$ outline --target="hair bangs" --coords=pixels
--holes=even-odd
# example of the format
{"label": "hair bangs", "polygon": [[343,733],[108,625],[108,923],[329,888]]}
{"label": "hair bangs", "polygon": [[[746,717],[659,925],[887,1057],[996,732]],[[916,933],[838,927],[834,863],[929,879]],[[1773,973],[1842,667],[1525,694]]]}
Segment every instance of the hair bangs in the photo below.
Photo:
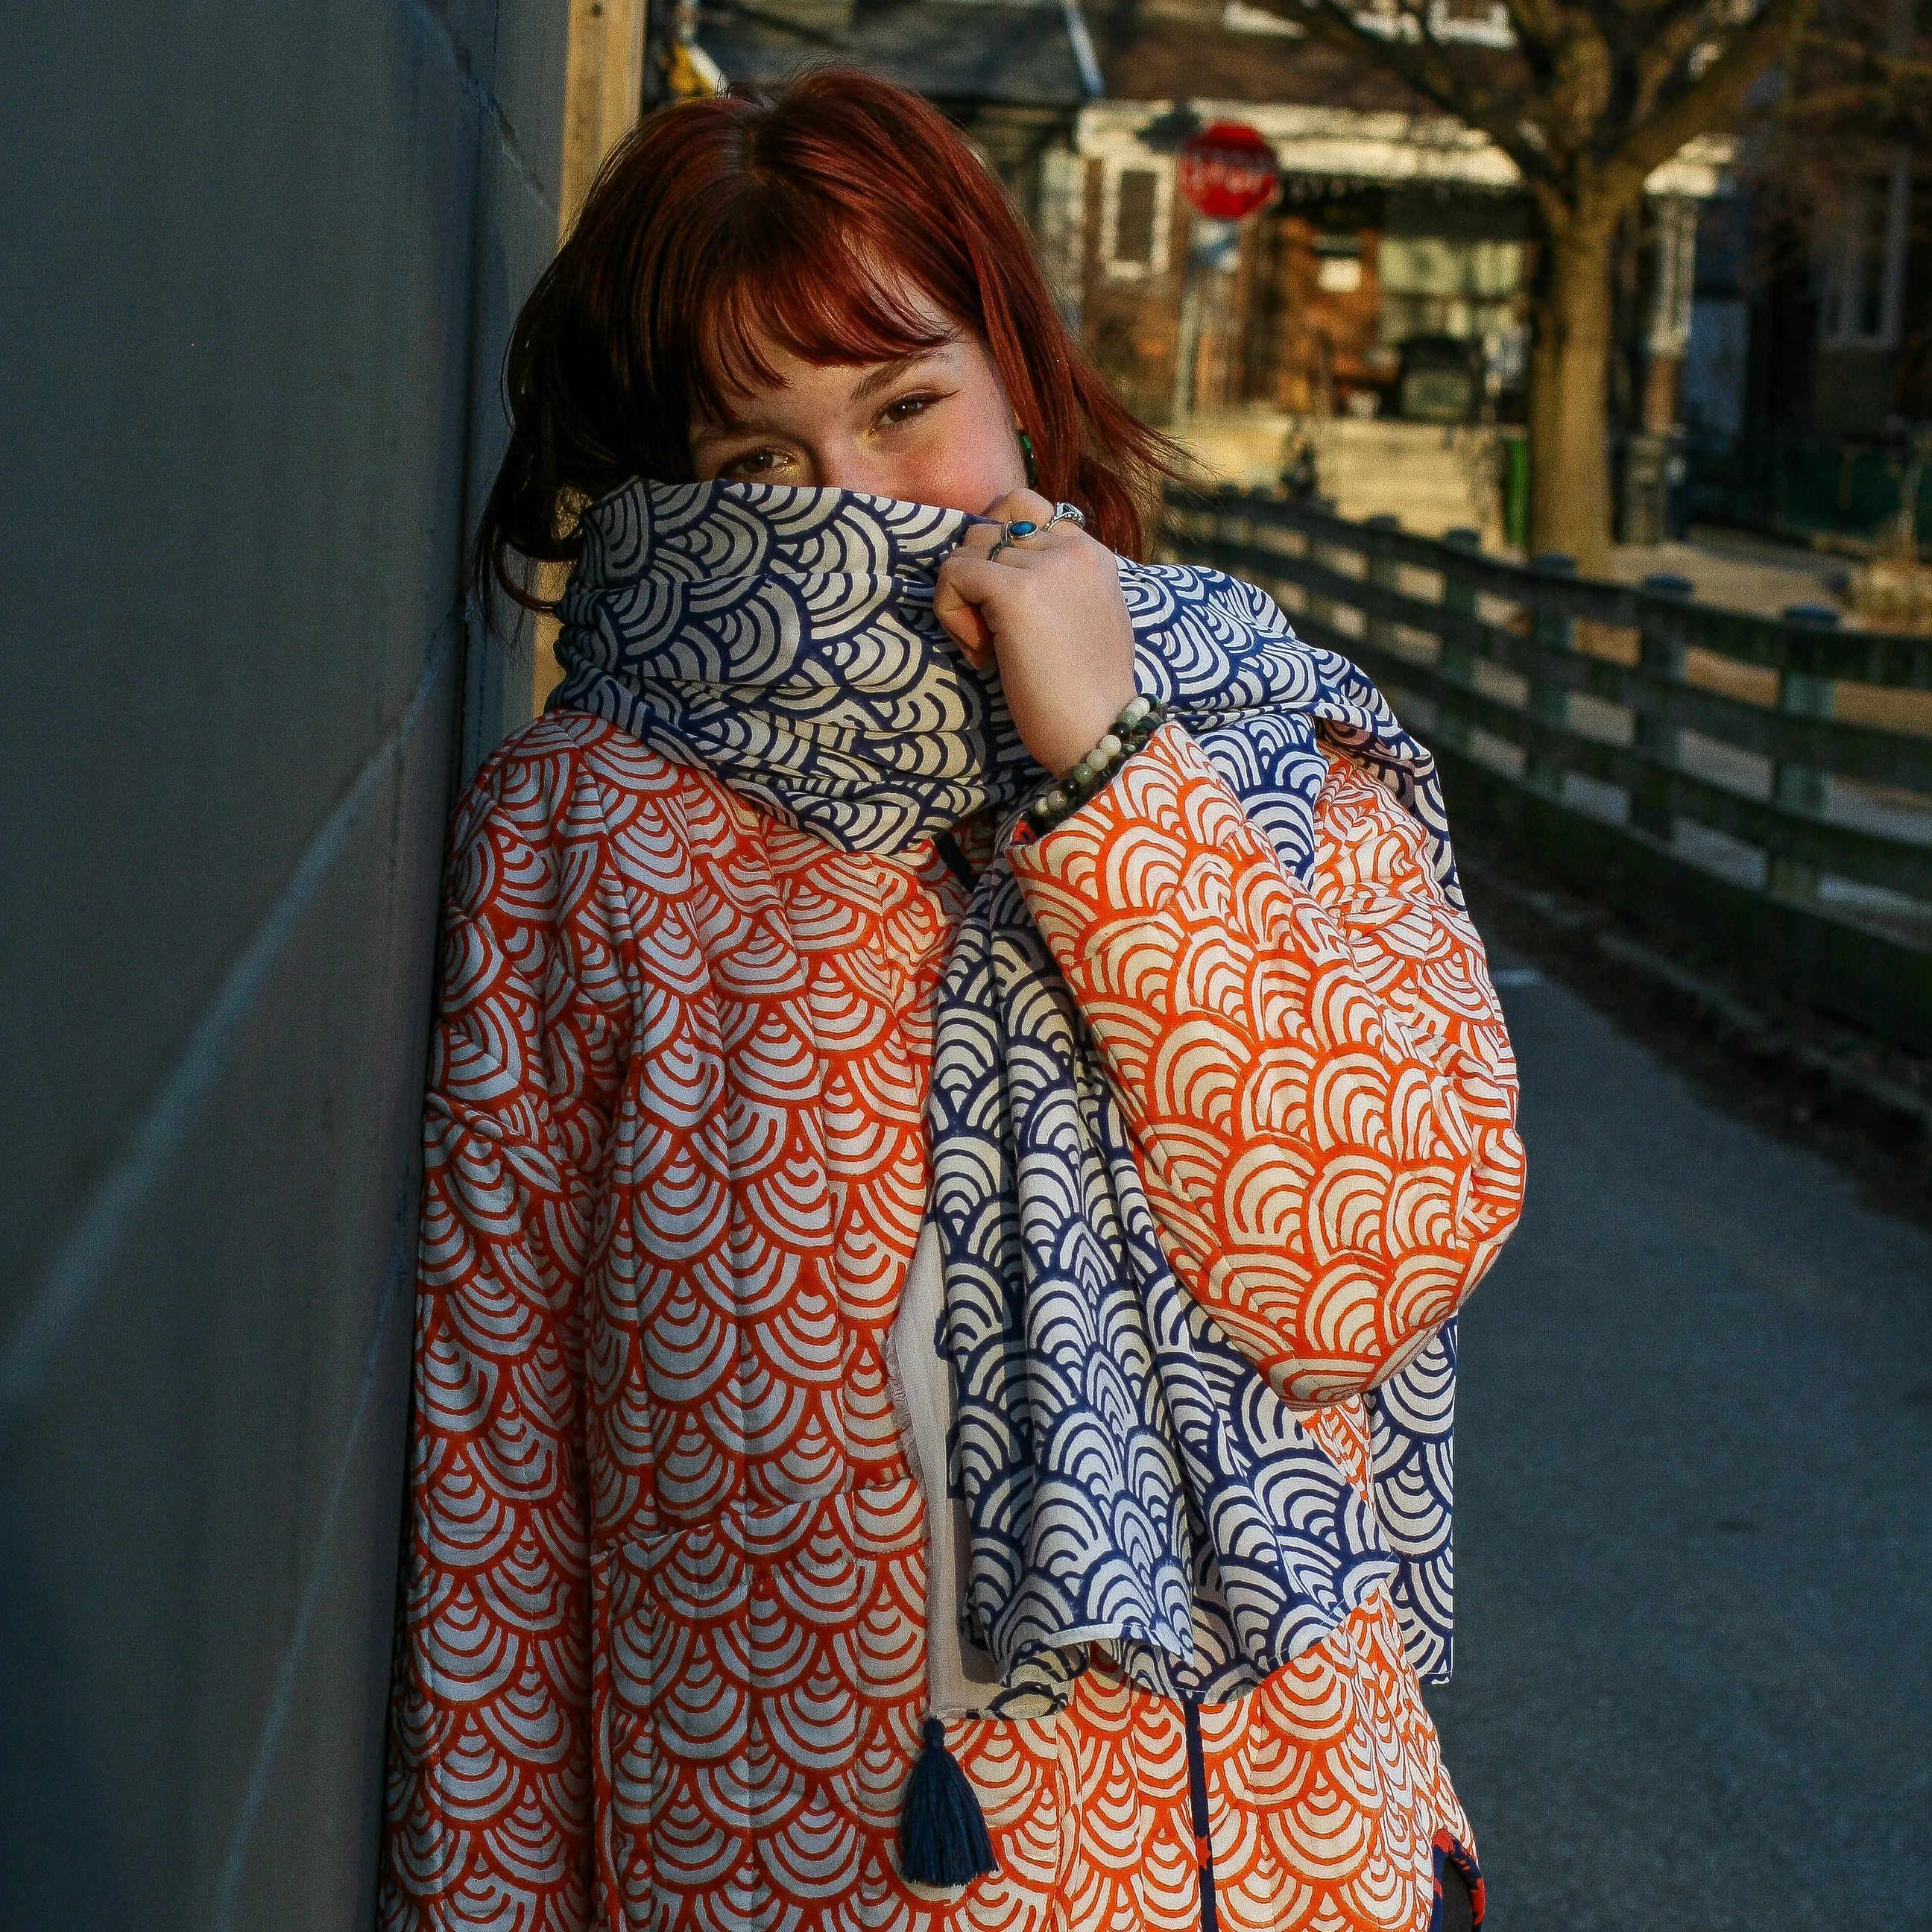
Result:
{"label": "hair bangs", "polygon": [[731,235],[732,244],[712,252],[682,356],[694,418],[725,423],[734,416],[734,401],[779,381],[770,353],[773,348],[818,365],[874,364],[921,353],[949,341],[968,319],[950,316],[939,327],[916,298],[922,294],[944,315],[949,307],[885,236],[858,232],[859,222],[827,220],[823,206],[813,208],[769,207]]}

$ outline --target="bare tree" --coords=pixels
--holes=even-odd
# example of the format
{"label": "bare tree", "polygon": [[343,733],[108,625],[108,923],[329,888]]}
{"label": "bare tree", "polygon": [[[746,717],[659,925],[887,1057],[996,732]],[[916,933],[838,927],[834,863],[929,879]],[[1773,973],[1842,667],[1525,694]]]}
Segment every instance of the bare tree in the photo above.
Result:
{"label": "bare tree", "polygon": [[1732,130],[1745,117],[1754,85],[1790,53],[1811,16],[1816,0],[1504,0],[1514,40],[1506,51],[1439,35],[1444,0],[1382,0],[1379,12],[1364,12],[1359,0],[1267,0],[1272,10],[1394,74],[1416,94],[1487,136],[1516,164],[1533,204],[1540,232],[1534,285],[1528,403],[1532,548],[1568,550],[1587,572],[1606,567],[1611,537],[1606,378],[1612,342],[1612,246],[1619,224],[1638,202],[1648,175],[1697,136]]}
{"label": "bare tree", "polygon": [[[1932,196],[1924,190],[1918,159],[1932,150],[1932,26],[1913,0],[1826,0],[1804,35],[1790,64],[1788,84],[1754,125],[1742,160],[1757,216],[1755,254],[1761,275],[1816,274],[1820,257],[1841,256],[1848,242],[1870,242],[1874,214],[1897,187],[1904,195],[1903,239],[1909,261],[1932,261]],[[1893,413],[1924,430],[1932,424],[1932,312],[1928,312],[1921,268],[1898,346],[1891,400]],[[1925,464],[1921,434],[1918,465]]]}
{"label": "bare tree", "polygon": [[1932,22],[1922,18],[1919,0],[1826,0],[1798,38],[1790,63],[1790,83],[1759,118],[1750,164],[1761,187],[1780,180],[1839,183],[1894,148],[1922,146],[1932,134]]}

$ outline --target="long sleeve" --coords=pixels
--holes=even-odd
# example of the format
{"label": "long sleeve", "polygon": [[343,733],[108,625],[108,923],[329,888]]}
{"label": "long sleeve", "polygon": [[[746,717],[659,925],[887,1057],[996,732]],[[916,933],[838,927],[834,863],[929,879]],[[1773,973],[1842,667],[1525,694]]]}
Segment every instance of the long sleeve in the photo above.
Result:
{"label": "long sleeve", "polygon": [[426,1102],[404,1630],[392,1710],[381,1922],[389,1930],[505,1924],[580,1932],[590,1913],[590,1696],[580,1294],[593,1234],[595,1195],[627,1030],[621,950],[609,929],[604,834],[590,786],[576,779],[570,741],[540,726],[484,775],[458,819],[448,869],[442,987]]}
{"label": "long sleeve", "polygon": [[1408,1361],[1472,1291],[1516,1222],[1524,1182],[1514,1066],[1476,934],[1428,872],[1418,826],[1362,770],[1335,755],[1316,812],[1317,863],[1309,887],[1294,880],[1193,741],[1171,724],[1100,795],[1059,828],[1011,855],[1016,878],[1101,1050],[1130,1123],[1165,1246],[1182,1282],[1292,1401],[1327,1402],[1372,1386]]}

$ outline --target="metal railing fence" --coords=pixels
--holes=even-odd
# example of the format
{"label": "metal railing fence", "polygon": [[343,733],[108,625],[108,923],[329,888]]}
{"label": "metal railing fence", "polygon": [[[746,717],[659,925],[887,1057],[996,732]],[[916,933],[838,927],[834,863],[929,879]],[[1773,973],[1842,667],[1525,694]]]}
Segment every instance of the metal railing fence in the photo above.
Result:
{"label": "metal railing fence", "polygon": [[[1694,431],[1682,439],[1686,469],[1681,508],[1684,520],[1760,530],[1790,540],[1832,535],[1869,543],[1881,541],[1896,524],[1910,466],[1908,454],[1894,441],[1854,440],[1785,432],[1731,437]],[[1919,477],[1914,524],[1921,550],[1932,542],[1932,468]]]}
{"label": "metal railing fence", "polygon": [[1453,821],[1508,842],[1574,884],[1731,964],[1757,980],[1903,1041],[1932,1048],[1932,639],[1838,629],[1835,613],[1803,606],[1768,620],[1694,603],[1682,579],[1652,579],[1640,588],[1580,580],[1565,558],[1522,566],[1478,554],[1473,532],[1436,540],[1404,533],[1393,518],[1351,524],[1320,502],[1178,491],[1169,498],[1166,555],[1220,567],[1269,590],[1306,638],[1360,663],[1442,764]]}

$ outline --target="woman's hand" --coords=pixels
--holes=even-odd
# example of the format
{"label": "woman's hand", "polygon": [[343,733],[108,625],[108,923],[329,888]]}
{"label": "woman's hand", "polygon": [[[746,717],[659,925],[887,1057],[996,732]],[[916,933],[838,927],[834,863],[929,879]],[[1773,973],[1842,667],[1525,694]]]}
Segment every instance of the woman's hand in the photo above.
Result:
{"label": "woman's hand", "polygon": [[[974,525],[938,572],[934,614],[977,668],[994,659],[1012,716],[1029,753],[1052,775],[1061,777],[1096,746],[1136,693],[1133,636],[1112,553],[1070,520],[1046,529],[1054,506],[1037,494],[1022,489],[1002,498],[987,514],[998,521]],[[988,556],[1004,523],[1035,522],[1037,533],[1006,544],[996,559]]]}

